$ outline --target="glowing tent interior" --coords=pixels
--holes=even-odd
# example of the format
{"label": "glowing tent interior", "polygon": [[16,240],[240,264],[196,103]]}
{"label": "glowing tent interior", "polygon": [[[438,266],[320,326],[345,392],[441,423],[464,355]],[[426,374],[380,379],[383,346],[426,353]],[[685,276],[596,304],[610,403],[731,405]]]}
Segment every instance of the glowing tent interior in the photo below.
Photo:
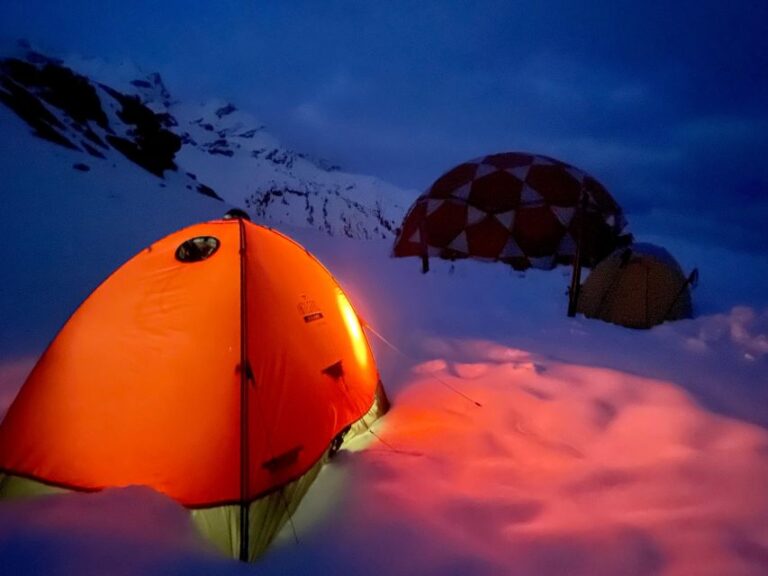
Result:
{"label": "glowing tent interior", "polygon": [[78,308],[36,364],[0,426],[0,499],[69,489],[87,491],[130,485],[148,485],[188,507],[197,527],[223,551],[242,560],[253,560],[265,549],[296,508],[324,462],[344,440],[362,432],[388,408],[375,363],[356,314],[333,276],[304,248],[282,234],[235,217],[194,225],[172,234],[141,251],[112,274]]}

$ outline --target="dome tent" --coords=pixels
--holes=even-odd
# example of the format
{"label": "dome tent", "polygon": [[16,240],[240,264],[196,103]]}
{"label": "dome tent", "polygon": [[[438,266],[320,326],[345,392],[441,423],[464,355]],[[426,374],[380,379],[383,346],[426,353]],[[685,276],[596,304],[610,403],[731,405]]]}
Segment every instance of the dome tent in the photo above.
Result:
{"label": "dome tent", "polygon": [[690,288],[697,280],[698,274],[696,269],[686,278],[678,263],[666,249],[652,244],[636,243],[624,249],[617,250],[594,268],[580,290],[577,311],[590,318],[598,318],[608,322],[634,328],[649,328],[665,321],[689,318],[693,316]]}
{"label": "dome tent", "polygon": [[590,267],[609,254],[623,241],[622,232],[626,223],[621,207],[595,178],[575,167],[550,157],[524,152],[507,152],[489,155],[462,163],[440,176],[411,206],[402,223],[393,247],[394,257],[420,256],[425,262],[430,255],[450,260],[465,258],[504,262],[517,270],[532,268],[551,269],[560,264],[572,264],[576,255],[579,233],[583,234],[581,255],[584,265]]}
{"label": "dome tent", "polygon": [[213,221],[185,228],[146,248],[114,272],[77,309],[37,363],[0,425],[0,499],[68,489],[87,491],[130,485],[147,485],[187,506],[197,527],[221,549],[240,560],[253,560],[265,549],[295,509],[324,462],[345,439],[361,432],[388,408],[375,363],[355,312],[332,275],[301,246],[279,233],[238,218]]}
{"label": "dome tent", "polygon": [[462,163],[440,176],[412,205],[399,228],[393,249],[394,257],[420,256],[423,272],[428,272],[430,255],[450,260],[469,258],[505,263],[517,270],[532,268],[549,270],[558,265],[573,265],[573,272],[569,297],[568,316],[574,316],[582,266],[592,267],[618,247],[628,245],[632,236],[623,233],[626,223],[621,207],[602,185],[593,177],[576,167],[551,157],[525,152],[505,152],[489,155]]}

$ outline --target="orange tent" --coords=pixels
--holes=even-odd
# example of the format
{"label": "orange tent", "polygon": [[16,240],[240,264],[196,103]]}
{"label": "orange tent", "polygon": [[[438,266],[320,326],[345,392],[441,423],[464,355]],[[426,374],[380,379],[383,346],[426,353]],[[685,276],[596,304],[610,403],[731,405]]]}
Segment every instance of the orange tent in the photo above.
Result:
{"label": "orange tent", "polygon": [[298,504],[325,459],[348,436],[361,431],[387,407],[374,359],[355,313],[333,276],[301,246],[280,233],[238,218],[213,221],[188,227],[152,244],[113,273],[74,313],[34,368],[0,426],[0,498],[65,488],[88,491],[117,486],[149,485],[191,509],[198,527],[223,549],[242,560],[253,559],[263,551]]}

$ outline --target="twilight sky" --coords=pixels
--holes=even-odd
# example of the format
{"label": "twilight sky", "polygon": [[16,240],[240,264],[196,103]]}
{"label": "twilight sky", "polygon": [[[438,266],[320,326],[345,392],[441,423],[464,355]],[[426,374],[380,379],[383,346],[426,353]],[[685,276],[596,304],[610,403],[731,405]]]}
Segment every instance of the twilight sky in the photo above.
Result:
{"label": "twilight sky", "polygon": [[183,0],[114,2],[73,0],[0,0],[0,39],[24,38],[44,52],[133,61],[147,71],[160,71],[172,92],[188,98],[224,97],[263,120],[271,132],[291,147],[340,163],[345,170],[373,174],[402,186],[422,190],[455,163],[491,152],[522,150],[552,155],[587,170],[603,182],[629,213],[629,221],[648,222],[647,232],[676,230],[697,240],[761,250],[768,248],[768,80],[768,3],[764,0],[699,1],[547,0],[532,2],[467,0],[309,1]]}

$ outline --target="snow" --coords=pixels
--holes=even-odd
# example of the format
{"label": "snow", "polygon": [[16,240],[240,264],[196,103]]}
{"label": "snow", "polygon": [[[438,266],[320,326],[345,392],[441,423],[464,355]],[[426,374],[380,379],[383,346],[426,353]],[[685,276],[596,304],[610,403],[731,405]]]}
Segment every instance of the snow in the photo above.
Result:
{"label": "snow", "polygon": [[[391,259],[388,241],[352,241],[305,228],[280,227],[311,250],[339,279],[365,322],[393,407],[365,449],[344,452],[323,471],[293,520],[297,541],[288,526],[272,549],[255,565],[243,565],[215,554],[193,531],[182,507],[147,488],[137,487],[0,503],[0,559],[7,574],[423,574],[427,575],[564,574],[762,575],[768,572],[768,298],[768,258],[692,243],[687,239],[645,235],[628,214],[637,239],[667,247],[686,271],[697,265],[702,280],[693,294],[697,317],[640,332],[565,314],[568,270],[518,272],[482,262],[432,262],[432,272],[422,276],[417,259]],[[153,241],[187,224],[221,216],[227,205],[184,189],[181,178],[160,180],[116,155],[90,164],[89,173],[71,169],[83,156],[29,136],[27,126],[0,106],[0,177],[3,281],[0,285],[0,416],[4,413],[35,361],[71,312],[115,267]]]}
{"label": "snow", "polygon": [[[177,156],[179,166],[196,174],[201,182],[207,183],[231,204],[248,208],[259,217],[265,216],[270,225],[306,225],[308,218],[320,229],[324,213],[330,214],[328,229],[335,235],[346,233],[345,221],[351,221],[353,232],[347,234],[357,237],[381,237],[384,231],[371,230],[371,218],[362,216],[351,205],[356,199],[370,209],[375,209],[387,220],[396,220],[408,204],[409,193],[376,178],[319,168],[317,164],[283,147],[252,115],[237,109],[224,113],[230,105],[223,101],[208,101],[201,104],[178,103],[167,108],[194,141],[195,145],[183,147]],[[275,191],[292,191],[280,193],[280,208],[261,204]]]}

